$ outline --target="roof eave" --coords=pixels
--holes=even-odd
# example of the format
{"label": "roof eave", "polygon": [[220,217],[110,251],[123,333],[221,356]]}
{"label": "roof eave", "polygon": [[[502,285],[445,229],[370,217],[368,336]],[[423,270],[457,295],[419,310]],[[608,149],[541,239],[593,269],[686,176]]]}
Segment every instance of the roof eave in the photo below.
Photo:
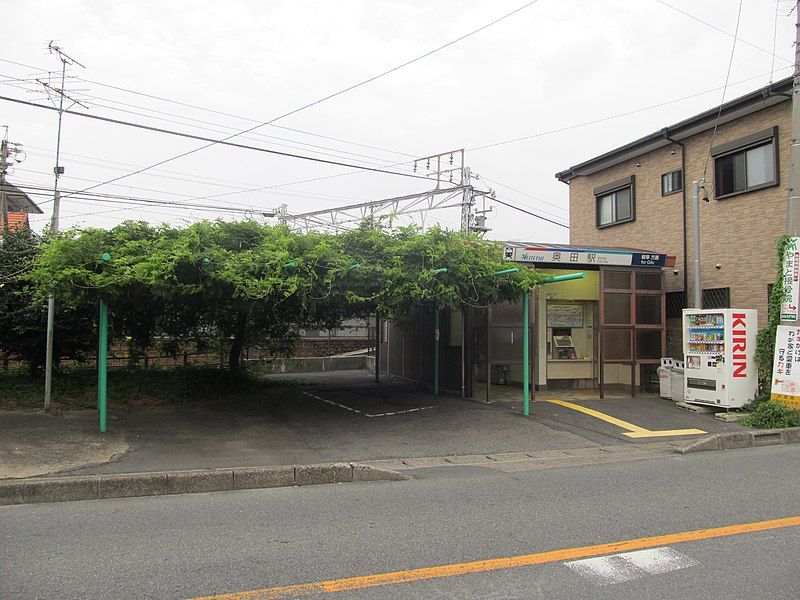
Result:
{"label": "roof eave", "polygon": [[770,106],[789,100],[792,95],[785,93],[792,88],[793,80],[791,76],[733,100],[719,107],[713,108],[598,156],[573,166],[554,175],[561,182],[568,183],[570,179],[576,176],[588,175],[643,154],[692,136],[711,128],[719,115],[720,123],[725,123]]}

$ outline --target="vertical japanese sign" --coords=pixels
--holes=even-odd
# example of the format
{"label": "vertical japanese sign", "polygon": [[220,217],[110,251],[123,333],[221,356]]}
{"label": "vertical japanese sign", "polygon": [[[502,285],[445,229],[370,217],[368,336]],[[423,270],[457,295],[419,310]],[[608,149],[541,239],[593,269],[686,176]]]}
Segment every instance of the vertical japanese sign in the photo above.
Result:
{"label": "vertical japanese sign", "polygon": [[800,320],[800,271],[800,237],[791,237],[789,240],[783,266],[783,285],[785,294],[785,298],[781,306],[781,321],[796,322]]}
{"label": "vertical japanese sign", "polygon": [[800,327],[782,325],[778,327],[776,339],[771,390],[771,398],[793,408],[800,408]]}

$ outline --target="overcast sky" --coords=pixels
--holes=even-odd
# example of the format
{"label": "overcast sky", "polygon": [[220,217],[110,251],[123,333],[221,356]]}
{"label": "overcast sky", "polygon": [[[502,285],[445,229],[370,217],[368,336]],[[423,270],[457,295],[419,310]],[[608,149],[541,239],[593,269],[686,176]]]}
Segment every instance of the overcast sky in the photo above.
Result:
{"label": "overcast sky", "polygon": [[[413,158],[463,148],[479,188],[495,188],[498,198],[555,221],[567,224],[568,187],[554,179],[553,173],[719,104],[737,25],[738,0],[668,0],[669,6],[657,0],[540,0],[497,24],[375,81],[287,117],[231,141],[270,149],[368,166],[395,165],[387,169],[412,173]],[[37,78],[56,84],[61,62],[46,49],[50,39],[87,68],[69,66],[67,91],[89,108],[75,110],[219,139],[267,121],[425,54],[526,4],[523,0],[432,2],[338,0],[333,1],[92,1],[2,0],[4,50],[0,62],[0,95],[48,104]],[[262,210],[285,204],[296,213],[422,191],[431,187],[427,181],[381,173],[350,173],[352,169],[216,145],[149,171],[92,189],[94,193]],[[195,141],[65,115],[62,133],[63,190],[81,190],[204,145]],[[726,100],[792,74],[794,28],[790,1],[744,0]],[[12,170],[8,180],[20,186],[51,187],[56,143],[57,113],[0,100],[0,124],[9,126],[9,139],[25,146],[26,159]],[[128,218],[177,223],[206,218],[243,218],[247,215],[66,198],[62,205],[62,226],[110,227]],[[489,223],[493,239],[567,242],[569,230],[504,206],[497,206]],[[460,210],[453,208],[428,213],[427,221],[457,229]],[[34,228],[41,231],[53,209],[47,195],[33,196],[47,214],[31,217]],[[580,124],[633,111],[639,112],[584,126]],[[480,148],[525,136],[526,140]]]}

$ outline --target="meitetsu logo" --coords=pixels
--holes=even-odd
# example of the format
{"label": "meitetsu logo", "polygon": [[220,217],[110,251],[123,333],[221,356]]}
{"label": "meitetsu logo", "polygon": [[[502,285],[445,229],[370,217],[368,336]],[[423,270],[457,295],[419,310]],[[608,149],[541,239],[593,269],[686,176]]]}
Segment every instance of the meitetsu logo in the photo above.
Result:
{"label": "meitetsu logo", "polygon": [[732,313],[732,345],[733,377],[738,378],[747,378],[747,359],[746,355],[747,347],[747,326],[745,313]]}

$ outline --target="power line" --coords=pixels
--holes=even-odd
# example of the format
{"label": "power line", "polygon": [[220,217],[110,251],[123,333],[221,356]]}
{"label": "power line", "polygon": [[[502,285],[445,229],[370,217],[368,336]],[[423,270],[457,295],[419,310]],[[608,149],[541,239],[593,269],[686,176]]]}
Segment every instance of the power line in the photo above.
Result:
{"label": "power line", "polygon": [[[79,78],[81,81],[153,99],[189,108],[191,108],[254,123],[261,122],[256,119],[200,106],[126,88],[83,78]],[[302,134],[370,149],[409,157],[413,158],[415,155],[391,149],[385,148],[312,132],[305,130],[278,125],[270,124],[271,127]],[[115,101],[106,99],[108,101]]]}
{"label": "power line", "polygon": [[[241,192],[260,191],[262,188],[250,183],[196,175],[185,172],[157,169],[157,173],[167,173],[171,175],[149,175],[154,177],[177,181],[196,183],[203,185],[237,189]],[[136,167],[140,165],[78,154],[62,152],[62,156],[81,158],[87,159],[89,162],[72,159],[71,162],[107,169],[126,170],[120,167]],[[286,190],[280,193],[301,196],[316,196],[322,198],[353,200],[359,200],[353,197],[313,192],[307,192]],[[47,158],[51,156],[50,149],[26,145],[28,155]],[[123,184],[112,184],[134,189],[162,192],[157,190]],[[86,181],[99,181],[74,177],[65,175],[65,178],[80,179]],[[185,195],[194,199],[208,199],[192,195]],[[277,188],[283,185],[291,185],[291,182],[286,184],[278,184]],[[41,152],[31,152],[30,149],[43,151]],[[26,170],[30,172],[41,173],[33,170]],[[267,190],[268,193],[279,193],[273,191]],[[116,167],[108,165],[122,165]]]}
{"label": "power line", "polygon": [[[78,80],[178,105],[251,122],[258,123],[255,119],[199,106],[96,81],[75,77]],[[272,127],[305,135],[413,158],[415,155],[391,149],[361,143],[289,127],[273,124]],[[88,98],[140,109],[148,112],[175,117],[188,121],[219,127],[229,130],[235,130],[234,127],[155,109],[89,94]],[[333,151],[348,155],[379,160],[381,160],[377,157],[286,138],[253,132],[254,136],[267,139],[274,139],[309,147]],[[25,84],[38,83],[38,81],[23,79],[0,73],[0,77],[7,77],[7,80],[0,80],[0,84],[30,91],[33,91],[18,84]],[[150,115],[93,102],[94,106],[182,125],[187,123],[156,117]],[[222,133],[227,132],[205,127],[199,128]],[[23,64],[0,58],[0,61],[21,65]],[[296,148],[296,146],[284,144],[275,145]]]}
{"label": "power line", "polygon": [[[188,202],[183,202],[160,199],[92,192],[83,192],[74,190],[67,193],[74,199],[97,202],[117,202],[151,204],[187,209],[252,214],[271,213],[274,211],[263,209],[218,206]],[[28,195],[43,196],[49,195],[49,188],[32,185],[19,185]],[[88,212],[87,216],[92,215]]]}
{"label": "power line", "polygon": [[487,182],[491,183],[528,197],[532,199],[547,205],[551,206],[560,210],[568,210],[568,207],[564,207],[549,201],[544,200],[533,195],[513,187],[507,185],[495,180],[489,178],[479,174],[479,178]]}
{"label": "power line", "polygon": [[[255,151],[280,156],[369,171],[418,179],[430,180],[426,177],[413,174],[387,170],[378,168],[324,159],[274,150],[227,141],[231,136],[222,140],[216,140],[202,136],[122,120],[76,112],[65,108],[63,112],[72,115],[99,121],[160,133],[191,139],[210,142],[208,146],[213,145],[220,145]],[[79,191],[88,191],[100,186],[109,184],[134,174],[142,172],[174,159],[169,159],[143,168],[135,172],[120,176],[84,189]],[[48,106],[15,98],[0,95],[0,100],[22,104],[37,108],[49,110],[58,110]]]}
{"label": "power line", "polygon": [[[67,76],[79,81],[112,89],[184,107],[190,108],[254,123],[261,122],[256,119],[172,99],[123,87],[81,77],[75,76]],[[271,127],[314,137],[379,151],[413,158],[415,155],[396,150],[362,143],[281,125],[270,124]],[[96,98],[153,112],[176,116],[181,116],[119,101],[95,96],[89,96]],[[38,69],[35,67],[0,57],[0,61],[15,65],[33,69]],[[33,75],[50,73],[50,70],[40,69]],[[29,83],[29,81],[7,76],[12,80]],[[297,141],[297,143],[312,146],[314,145]],[[182,117],[191,120],[196,120],[186,117]],[[8,82],[0,81],[7,84]]]}
{"label": "power line", "polygon": [[[382,160],[377,157],[309,143],[257,133],[250,135],[240,135],[241,139],[250,139],[256,141],[263,139],[269,141],[273,145],[309,151],[324,156],[341,157],[342,154],[370,160],[362,160],[361,162],[374,165],[383,166],[383,162],[370,162]],[[160,114],[178,117],[185,120],[203,124],[208,126],[188,125],[199,129],[224,134],[236,128],[217,123],[182,116],[119,102],[113,100],[99,98],[95,96],[89,96],[89,98],[103,100]],[[184,126],[188,124],[187,123],[130,110],[110,106],[94,102],[89,102],[92,106],[139,116]],[[283,142],[293,142],[290,144],[279,143],[270,140],[279,140]],[[297,144],[311,148],[310,150],[291,144]],[[333,154],[319,150],[330,150],[339,154]]]}
{"label": "power line", "polygon": [[[465,149],[471,152],[546,136],[592,125],[616,119],[691,99],[697,97],[723,89],[723,87],[712,88],[685,96],[624,112],[574,124],[506,140]],[[766,73],[751,77],[729,84],[729,86],[738,85],[768,75]],[[780,69],[792,68],[787,66]]]}
{"label": "power line", "polygon": [[[206,139],[209,143],[205,145],[157,162],[143,168],[124,175],[119,176],[106,182],[89,187],[85,191],[135,175],[164,164],[195,153],[218,144],[222,144],[235,137],[245,134],[312,107],[366,85],[377,80],[426,58],[468,38],[514,15],[538,2],[538,0],[532,0],[488,23],[434,49],[383,72],[301,106],[290,111],[219,140]],[[201,139],[198,135],[197,139]]]}
{"label": "power line", "polygon": [[783,57],[774,55],[775,53],[768,50],[743,39],[738,38],[738,22],[737,25],[736,31],[733,35],[727,31],[697,17],[681,9],[674,6],[663,0],[655,0],[659,3],[700,23],[709,27],[714,30],[734,39],[734,45],[737,40],[760,51],[771,55],[789,63],[793,62]]}
{"label": "power line", "polygon": [[535,213],[524,209],[504,201],[496,197],[492,199],[492,201],[516,210],[534,217],[551,223],[569,230],[570,226],[545,217],[541,215]]}
{"label": "power line", "polygon": [[[706,159],[703,172],[702,180],[705,181],[707,170],[721,115],[725,99],[731,68],[736,47],[737,37],[734,35],[729,61],[718,112],[714,124],[710,141],[709,150]],[[736,25],[736,35],[738,32],[740,23],[743,0],[739,0]]]}

